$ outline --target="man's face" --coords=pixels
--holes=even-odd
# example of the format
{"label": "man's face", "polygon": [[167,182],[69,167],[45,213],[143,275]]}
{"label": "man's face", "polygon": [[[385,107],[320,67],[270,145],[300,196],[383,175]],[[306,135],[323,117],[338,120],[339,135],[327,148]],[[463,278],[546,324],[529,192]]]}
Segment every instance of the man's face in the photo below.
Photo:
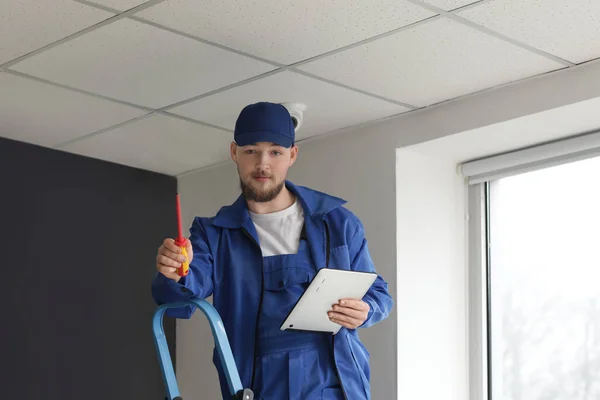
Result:
{"label": "man's face", "polygon": [[286,148],[267,142],[261,142],[253,145],[243,146],[232,143],[230,150],[232,159],[237,165],[242,193],[247,200],[257,202],[267,202],[273,200],[280,192],[283,188],[289,167],[295,162],[298,151],[297,145],[290,148]]}

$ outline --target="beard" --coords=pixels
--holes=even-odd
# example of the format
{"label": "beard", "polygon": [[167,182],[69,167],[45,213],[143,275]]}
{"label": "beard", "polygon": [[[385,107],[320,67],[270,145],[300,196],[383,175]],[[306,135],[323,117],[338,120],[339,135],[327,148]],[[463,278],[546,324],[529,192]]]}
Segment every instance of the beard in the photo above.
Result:
{"label": "beard", "polygon": [[240,186],[242,194],[247,201],[251,201],[259,203],[268,202],[272,200],[277,197],[283,188],[285,182],[283,181],[278,184],[274,187],[270,189],[262,189],[254,187],[250,179],[250,183],[246,183],[240,176]]}

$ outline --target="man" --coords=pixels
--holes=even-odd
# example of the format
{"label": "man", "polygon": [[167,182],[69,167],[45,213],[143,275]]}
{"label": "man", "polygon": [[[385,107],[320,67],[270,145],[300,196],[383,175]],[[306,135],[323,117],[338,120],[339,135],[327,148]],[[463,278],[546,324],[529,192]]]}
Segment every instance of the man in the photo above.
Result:
{"label": "man", "polygon": [[[379,276],[363,299],[343,299],[330,310],[330,319],[343,327],[337,335],[303,331],[280,331],[279,327],[319,269],[326,268],[375,272],[364,235],[363,227],[358,218],[345,208],[341,199],[294,184],[287,180],[288,170],[297,159],[298,148],[295,144],[295,130],[289,111],[280,104],[262,102],[244,107],[237,120],[230,155],[237,167],[242,193],[234,204],[221,208],[214,218],[194,218],[186,251],[190,260],[188,276],[180,277],[176,271],[185,259],[172,239],[166,239],[157,251],[157,275],[152,285],[153,298],[159,304],[213,296],[213,304],[223,320],[243,386],[252,389],[256,399],[326,399],[370,399],[369,355],[357,334],[357,329],[369,327],[387,317],[393,304],[386,282]],[[218,369],[223,398],[229,398],[227,383],[215,351],[213,361]],[[190,308],[172,310],[168,315],[180,318],[189,318],[194,309]]]}

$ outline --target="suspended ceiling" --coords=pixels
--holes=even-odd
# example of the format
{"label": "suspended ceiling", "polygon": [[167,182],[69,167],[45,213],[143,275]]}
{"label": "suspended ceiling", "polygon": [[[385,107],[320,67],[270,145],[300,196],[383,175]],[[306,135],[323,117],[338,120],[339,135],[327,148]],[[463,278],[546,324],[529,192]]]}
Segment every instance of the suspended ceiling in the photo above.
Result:
{"label": "suspended ceiling", "polygon": [[486,0],[475,2],[460,0],[300,0],[217,1],[213,0],[98,0],[94,1],[52,0],[1,0],[0,5],[0,136],[170,175],[178,175],[226,160],[237,113],[246,105],[256,101],[299,102],[306,104],[305,122],[297,135],[299,140],[396,115],[406,113],[486,89],[581,64],[600,57],[600,3],[596,0]]}

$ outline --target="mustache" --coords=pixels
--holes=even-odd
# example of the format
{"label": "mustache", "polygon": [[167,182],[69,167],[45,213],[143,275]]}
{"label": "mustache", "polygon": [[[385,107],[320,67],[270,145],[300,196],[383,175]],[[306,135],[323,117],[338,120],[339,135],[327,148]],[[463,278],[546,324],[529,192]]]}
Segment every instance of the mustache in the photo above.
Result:
{"label": "mustache", "polygon": [[256,173],[252,174],[252,177],[259,178],[271,178],[272,176],[272,175],[265,173]]}

